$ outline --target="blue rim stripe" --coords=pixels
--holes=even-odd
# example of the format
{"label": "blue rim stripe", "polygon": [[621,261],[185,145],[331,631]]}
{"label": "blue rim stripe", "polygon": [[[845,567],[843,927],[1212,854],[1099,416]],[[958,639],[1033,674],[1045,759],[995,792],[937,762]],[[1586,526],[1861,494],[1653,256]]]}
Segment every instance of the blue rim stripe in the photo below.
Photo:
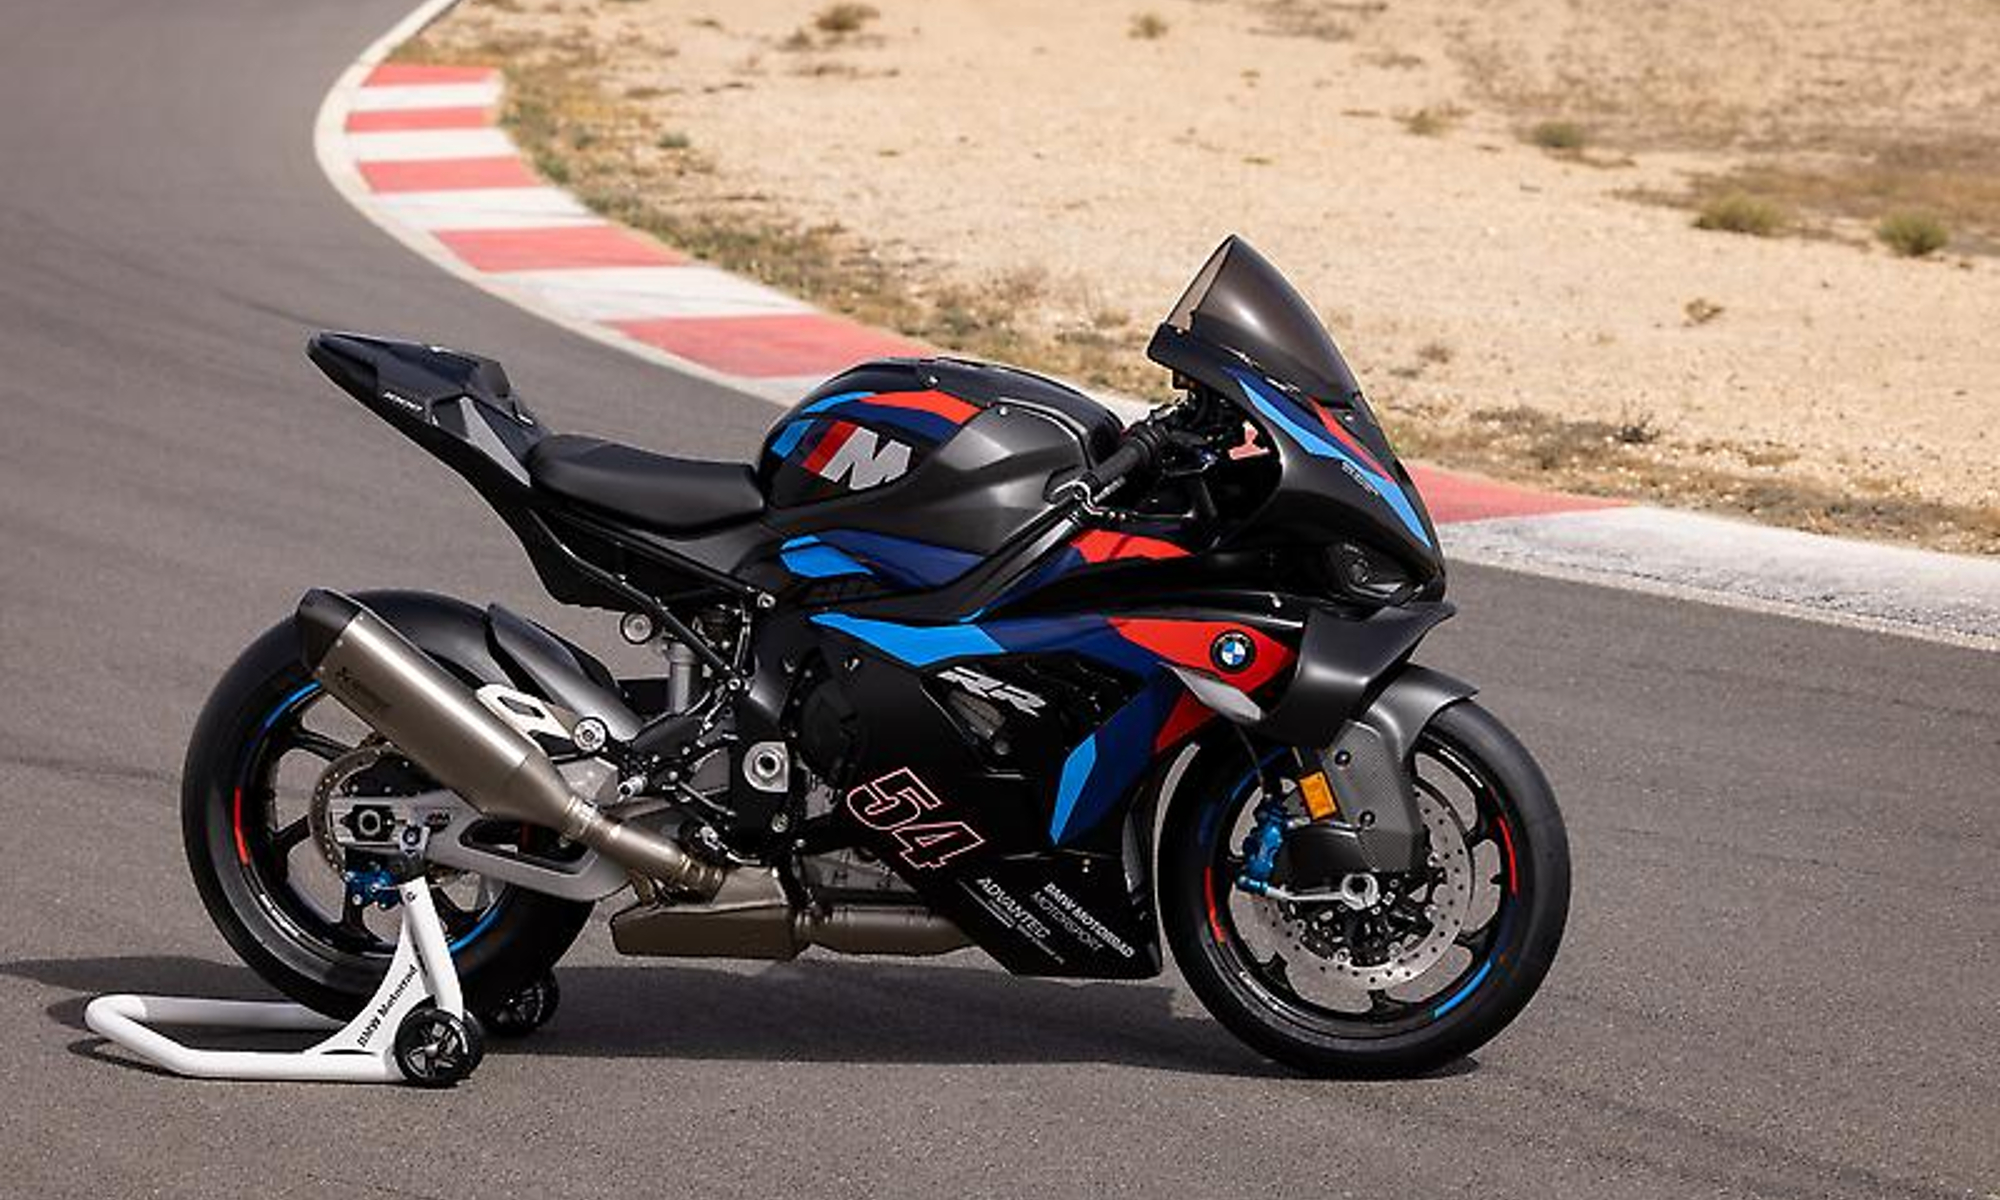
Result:
{"label": "blue rim stripe", "polygon": [[289,711],[300,701],[320,688],[316,681],[304,685],[283,699],[264,720],[260,728],[260,735],[267,732]]}
{"label": "blue rim stripe", "polygon": [[1432,1014],[1434,1018],[1443,1016],[1464,1001],[1484,980],[1494,964],[1494,959],[1489,957],[1467,983],[1451,997],[1433,1009]]}
{"label": "blue rim stripe", "polygon": [[474,926],[459,937],[448,944],[448,952],[455,954],[471,943],[488,929],[497,919],[501,906],[501,899],[496,899],[481,916]]}

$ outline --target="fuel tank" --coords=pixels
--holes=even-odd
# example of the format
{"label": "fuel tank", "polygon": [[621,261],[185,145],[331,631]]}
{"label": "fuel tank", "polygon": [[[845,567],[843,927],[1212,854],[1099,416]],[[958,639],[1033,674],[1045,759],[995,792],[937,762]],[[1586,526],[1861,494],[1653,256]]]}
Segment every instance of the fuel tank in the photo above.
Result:
{"label": "fuel tank", "polygon": [[941,587],[1000,546],[1044,510],[1052,484],[1091,465],[1115,447],[1122,423],[1107,408],[1072,388],[1025,371],[961,359],[885,359],[862,364],[823,383],[775,424],[761,451],[757,474],[770,504],[765,520],[785,535],[784,565],[793,575],[813,578],[864,573],[896,589]]}

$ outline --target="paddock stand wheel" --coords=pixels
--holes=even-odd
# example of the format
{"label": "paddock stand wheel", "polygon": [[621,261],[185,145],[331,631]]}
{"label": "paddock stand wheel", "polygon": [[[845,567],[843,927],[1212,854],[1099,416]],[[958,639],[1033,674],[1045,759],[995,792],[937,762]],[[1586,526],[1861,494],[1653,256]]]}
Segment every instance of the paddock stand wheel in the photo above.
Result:
{"label": "paddock stand wheel", "polygon": [[[85,1009],[85,1022],[91,1030],[162,1068],[189,1078],[318,1082],[412,1083],[428,1087],[447,1087],[468,1076],[480,1061],[484,1038],[476,1020],[465,1011],[462,991],[427,880],[420,877],[395,884],[394,894],[401,904],[401,934],[383,981],[361,1010],[345,1025],[296,1003],[109,994],[95,1000]],[[253,1031],[331,1031],[323,1041],[303,1051],[237,1051],[201,1049],[179,1043],[151,1027],[153,1023]]]}
{"label": "paddock stand wheel", "polygon": [[552,973],[545,974],[525,986],[497,1007],[481,1014],[481,1021],[487,1033],[497,1038],[514,1039],[526,1037],[552,1019],[559,1007],[561,992]]}
{"label": "paddock stand wheel", "polygon": [[448,1088],[469,1077],[483,1058],[484,1038],[479,1020],[468,1012],[461,1017],[442,1010],[427,1002],[407,1013],[398,1025],[393,1044],[394,1061],[406,1080],[415,1086],[425,1088]]}

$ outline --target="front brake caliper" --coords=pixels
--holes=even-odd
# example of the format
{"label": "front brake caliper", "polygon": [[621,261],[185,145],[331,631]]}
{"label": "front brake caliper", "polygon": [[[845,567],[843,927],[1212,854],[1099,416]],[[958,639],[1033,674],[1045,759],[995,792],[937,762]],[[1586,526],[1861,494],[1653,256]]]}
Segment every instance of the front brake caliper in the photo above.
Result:
{"label": "front brake caliper", "polygon": [[[1288,832],[1288,816],[1283,792],[1276,786],[1277,776],[1267,772],[1263,785],[1264,794],[1256,810],[1256,822],[1243,844],[1244,865],[1235,882],[1238,888],[1251,894],[1264,895],[1269,892],[1276,859]],[[1338,811],[1327,776],[1314,758],[1301,752],[1296,757],[1298,791],[1310,819],[1315,822],[1337,819]]]}

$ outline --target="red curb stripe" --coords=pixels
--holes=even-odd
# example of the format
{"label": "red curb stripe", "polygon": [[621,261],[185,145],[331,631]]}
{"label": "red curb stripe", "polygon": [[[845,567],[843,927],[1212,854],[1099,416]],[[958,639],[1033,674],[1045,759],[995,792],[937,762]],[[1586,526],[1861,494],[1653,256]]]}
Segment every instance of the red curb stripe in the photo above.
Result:
{"label": "red curb stripe", "polygon": [[437,239],[473,269],[489,272],[642,266],[674,266],[686,264],[687,258],[656,242],[625,228],[608,225],[518,229],[438,231]]}
{"label": "red curb stripe", "polygon": [[1621,501],[1532,490],[1491,480],[1414,464],[1408,468],[1436,524],[1511,517],[1536,516],[1575,511],[1588,511],[1625,506]]}
{"label": "red curb stripe", "polygon": [[363,81],[365,87],[483,83],[495,78],[499,71],[493,67],[440,65],[405,63],[385,63],[375,67]]}
{"label": "red curb stripe", "polygon": [[344,128],[349,132],[374,132],[484,128],[493,124],[491,109],[480,107],[446,107],[442,108],[398,109],[349,112]]}
{"label": "red curb stripe", "polygon": [[637,340],[723,373],[760,378],[830,373],[871,357],[921,355],[925,348],[902,338],[819,313],[729,317],[661,318],[607,322]]}
{"label": "red curb stripe", "polygon": [[540,182],[522,160],[515,156],[501,156],[403,161],[362,162],[355,165],[371,190],[379,193],[508,188],[534,186]]}

